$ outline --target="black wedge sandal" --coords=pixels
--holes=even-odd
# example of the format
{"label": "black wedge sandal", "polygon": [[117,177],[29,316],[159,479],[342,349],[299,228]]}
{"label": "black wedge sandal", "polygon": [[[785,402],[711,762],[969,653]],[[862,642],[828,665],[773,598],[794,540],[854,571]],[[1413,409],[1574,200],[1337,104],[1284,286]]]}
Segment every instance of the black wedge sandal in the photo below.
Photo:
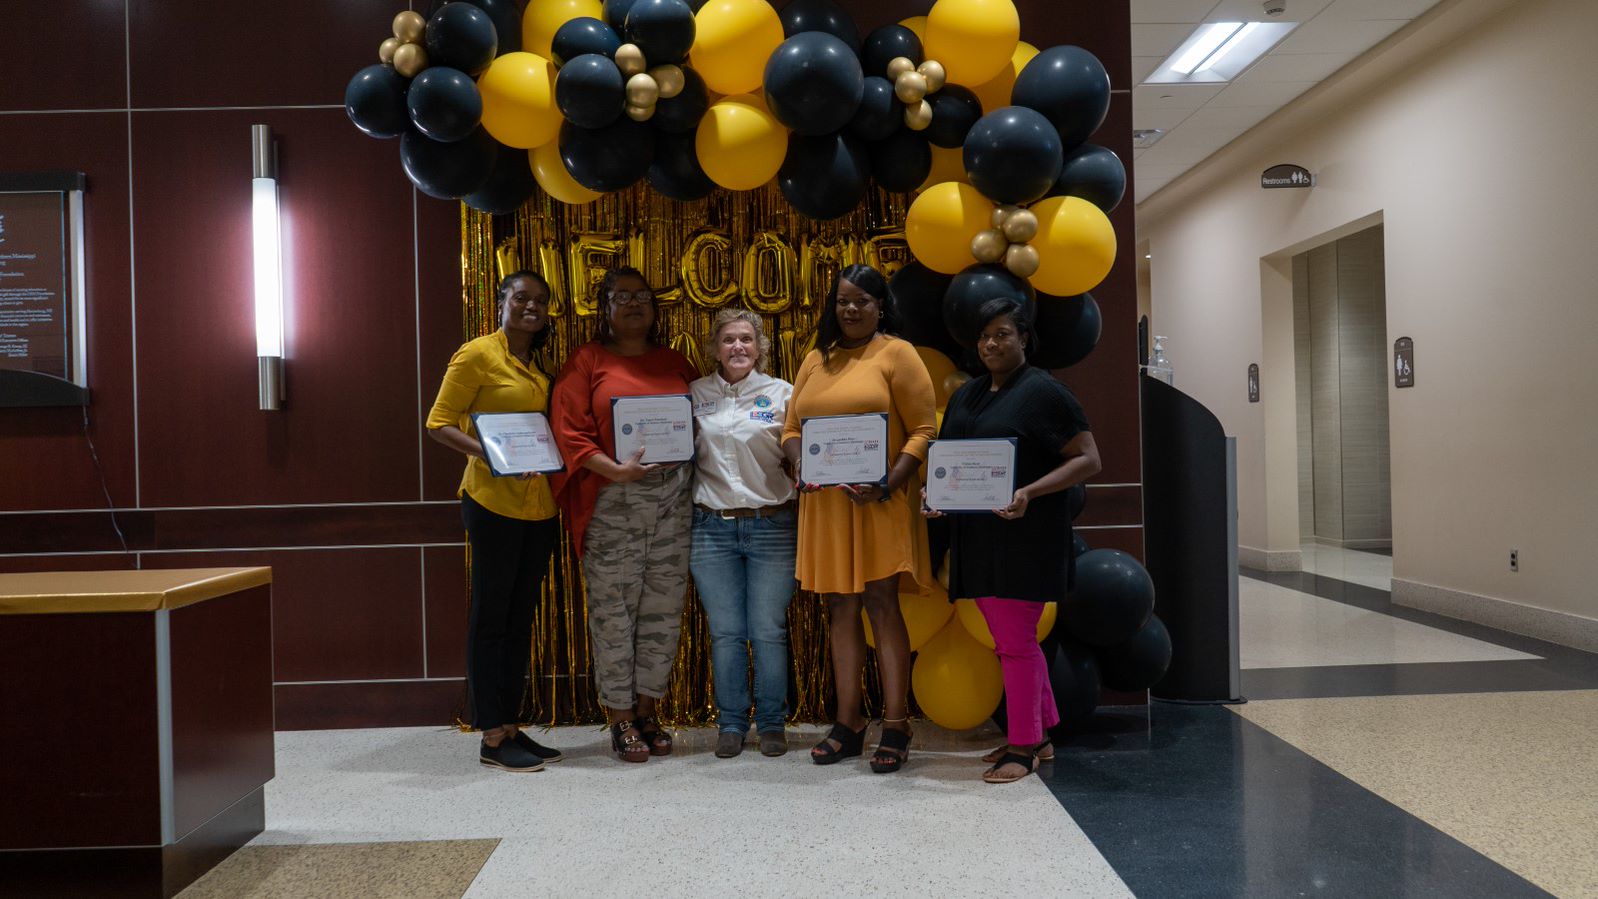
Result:
{"label": "black wedge sandal", "polygon": [[[819,765],[830,765],[846,758],[857,757],[863,754],[863,744],[866,731],[869,727],[869,722],[857,732],[849,728],[840,722],[835,722],[825,738],[812,749],[811,756],[813,763]],[[827,741],[835,741],[839,748],[835,749]]]}
{"label": "black wedge sandal", "polygon": [[875,773],[892,773],[897,771],[909,760],[909,746],[912,735],[911,731],[888,727],[887,725],[904,723],[908,728],[908,718],[904,719],[884,719],[880,742],[870,761],[870,768]]}

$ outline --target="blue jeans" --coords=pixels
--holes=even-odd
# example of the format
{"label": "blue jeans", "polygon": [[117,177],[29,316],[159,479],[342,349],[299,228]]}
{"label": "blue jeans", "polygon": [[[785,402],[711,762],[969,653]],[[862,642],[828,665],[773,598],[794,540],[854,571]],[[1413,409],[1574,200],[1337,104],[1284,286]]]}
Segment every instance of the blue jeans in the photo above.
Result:
{"label": "blue jeans", "polygon": [[711,631],[713,672],[720,732],[746,733],[750,724],[749,651],[753,647],[755,724],[758,732],[781,731],[787,714],[788,665],[786,611],[797,587],[795,576],[797,511],[786,510],[758,518],[725,519],[696,507],[694,511],[690,568]]}

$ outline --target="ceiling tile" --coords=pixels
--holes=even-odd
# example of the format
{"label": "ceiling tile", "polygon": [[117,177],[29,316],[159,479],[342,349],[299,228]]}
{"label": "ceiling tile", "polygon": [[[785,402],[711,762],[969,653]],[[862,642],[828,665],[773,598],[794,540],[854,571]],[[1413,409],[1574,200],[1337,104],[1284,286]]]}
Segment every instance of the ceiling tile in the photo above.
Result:
{"label": "ceiling tile", "polygon": [[1274,54],[1334,53],[1362,53],[1407,23],[1402,20],[1330,20],[1318,18],[1301,26],[1290,34],[1273,50]]}
{"label": "ceiling tile", "polygon": [[1233,82],[1254,84],[1268,82],[1315,82],[1323,80],[1354,59],[1357,53],[1318,53],[1276,54],[1272,53],[1257,62]]}
{"label": "ceiling tile", "polygon": [[1133,117],[1133,128],[1138,129],[1158,129],[1169,133],[1178,126],[1194,112],[1194,108],[1134,108]]}
{"label": "ceiling tile", "polygon": [[1134,57],[1147,56],[1166,57],[1191,35],[1196,26],[1187,24],[1144,24],[1131,26],[1131,52]]}
{"label": "ceiling tile", "polygon": [[1135,172],[1136,177],[1149,179],[1170,178],[1176,177],[1191,168],[1191,164],[1171,164],[1149,165],[1141,161],[1137,166]]}
{"label": "ceiling tile", "polygon": [[1198,23],[1216,6],[1216,0],[1131,0],[1131,20],[1133,24],[1168,23]]}
{"label": "ceiling tile", "polygon": [[1269,17],[1264,14],[1261,0],[1220,0],[1215,9],[1205,17],[1205,21],[1291,21],[1306,22],[1330,5],[1331,0],[1287,0],[1287,9],[1284,15],[1277,17]]}
{"label": "ceiling tile", "polygon": [[1240,82],[1230,85],[1207,104],[1205,108],[1256,107],[1268,107],[1273,109],[1284,105],[1315,85],[1318,82],[1268,81]]}
{"label": "ceiling tile", "polygon": [[1134,118],[1143,110],[1169,109],[1196,109],[1202,106],[1225,88],[1226,84],[1185,84],[1181,85],[1141,85],[1133,88]]}
{"label": "ceiling tile", "polygon": [[1229,129],[1236,133],[1247,130],[1276,110],[1272,107],[1264,106],[1218,107],[1212,103],[1196,111],[1182,124],[1184,133],[1190,129]]}
{"label": "ceiling tile", "polygon": [[1336,0],[1322,13],[1320,18],[1344,20],[1363,19],[1367,20],[1382,19],[1410,19],[1418,17],[1437,5],[1438,0]]}
{"label": "ceiling tile", "polygon": [[1149,77],[1160,65],[1166,57],[1162,56],[1150,56],[1146,57],[1132,57],[1132,82],[1136,84],[1141,83]]}

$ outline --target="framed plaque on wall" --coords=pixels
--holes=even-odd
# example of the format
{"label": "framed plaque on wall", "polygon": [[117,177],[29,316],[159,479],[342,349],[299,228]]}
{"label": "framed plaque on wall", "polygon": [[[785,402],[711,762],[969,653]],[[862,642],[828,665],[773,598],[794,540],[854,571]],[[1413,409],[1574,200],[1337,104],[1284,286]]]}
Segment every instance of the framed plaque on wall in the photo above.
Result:
{"label": "framed plaque on wall", "polygon": [[40,406],[85,405],[88,397],[83,221],[84,175],[75,171],[25,174],[0,174],[0,406]]}

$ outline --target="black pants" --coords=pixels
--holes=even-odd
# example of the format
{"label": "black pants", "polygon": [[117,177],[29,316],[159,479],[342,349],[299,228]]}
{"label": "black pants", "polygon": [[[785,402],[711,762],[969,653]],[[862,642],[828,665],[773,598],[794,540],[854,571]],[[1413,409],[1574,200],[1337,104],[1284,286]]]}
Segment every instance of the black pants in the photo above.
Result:
{"label": "black pants", "polygon": [[517,722],[529,664],[534,611],[558,535],[558,518],[533,521],[500,516],[463,494],[462,512],[471,550],[471,603],[468,638],[468,691],[473,725],[482,731]]}

